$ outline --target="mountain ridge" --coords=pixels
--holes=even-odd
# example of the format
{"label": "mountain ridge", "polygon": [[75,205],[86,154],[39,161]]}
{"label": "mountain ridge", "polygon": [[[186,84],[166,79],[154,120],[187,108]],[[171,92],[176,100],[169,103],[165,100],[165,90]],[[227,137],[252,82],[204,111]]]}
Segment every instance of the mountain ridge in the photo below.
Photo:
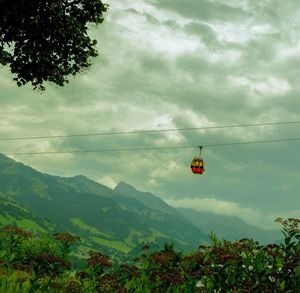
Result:
{"label": "mountain ridge", "polygon": [[84,239],[84,245],[91,248],[111,250],[123,253],[128,253],[141,243],[152,242],[162,246],[165,242],[174,242],[179,249],[187,250],[198,245],[203,241],[207,241],[207,236],[199,229],[180,216],[178,212],[158,198],[152,195],[151,199],[156,198],[156,205],[167,206],[172,213],[166,213],[163,208],[156,209],[146,205],[129,194],[123,195],[121,189],[115,191],[82,175],[70,177],[61,177],[46,174],[1,155],[0,160],[0,193],[11,198],[20,205],[32,213],[47,219],[55,226],[80,236]]}

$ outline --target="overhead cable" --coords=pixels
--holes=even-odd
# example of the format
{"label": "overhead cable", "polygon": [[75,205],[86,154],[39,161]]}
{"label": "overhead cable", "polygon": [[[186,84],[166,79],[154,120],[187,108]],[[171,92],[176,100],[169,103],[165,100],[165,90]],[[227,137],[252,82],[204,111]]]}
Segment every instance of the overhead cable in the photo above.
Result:
{"label": "overhead cable", "polygon": [[[180,149],[195,148],[200,146],[198,145],[187,145],[183,146],[172,146],[152,147],[148,147],[126,148],[112,148],[106,149],[84,150],[80,150],[58,151],[32,152],[26,152],[6,153],[5,155],[9,156],[18,155],[41,155],[64,154],[88,153],[112,152],[135,151],[144,151],[159,150],[176,149]],[[298,138],[284,138],[268,140],[253,141],[241,142],[223,143],[213,144],[202,144],[200,145],[206,148],[217,147],[222,147],[240,145],[260,144],[269,143],[289,142],[296,141],[300,141],[300,137]]]}
{"label": "overhead cable", "polygon": [[120,135],[138,134],[153,133],[173,132],[178,131],[186,131],[207,130],[220,129],[233,128],[254,127],[267,126],[296,124],[300,124],[300,121],[284,121],[280,122],[258,123],[246,124],[228,125],[210,126],[198,127],[180,128],[158,129],[153,129],[135,130],[129,131],[123,130],[125,131],[107,132],[89,133],[85,133],[58,135],[36,136],[11,137],[4,138],[0,138],[0,141],[8,141],[25,140],[48,139],[70,138],[79,137],[101,136]]}

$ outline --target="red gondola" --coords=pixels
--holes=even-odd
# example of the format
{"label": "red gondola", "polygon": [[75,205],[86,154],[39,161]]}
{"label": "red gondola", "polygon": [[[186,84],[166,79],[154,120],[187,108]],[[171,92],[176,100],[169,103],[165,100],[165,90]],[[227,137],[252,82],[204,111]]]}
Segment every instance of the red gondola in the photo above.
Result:
{"label": "red gondola", "polygon": [[195,157],[192,161],[190,166],[193,173],[196,174],[203,174],[205,170],[204,167],[204,161],[201,157],[201,154],[202,146],[198,147],[200,148],[200,153],[199,157]]}

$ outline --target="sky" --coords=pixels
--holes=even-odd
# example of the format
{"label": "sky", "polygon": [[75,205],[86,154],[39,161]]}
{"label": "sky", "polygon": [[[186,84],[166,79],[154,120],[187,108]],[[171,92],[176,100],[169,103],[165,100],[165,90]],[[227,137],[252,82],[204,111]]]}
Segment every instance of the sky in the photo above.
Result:
{"label": "sky", "polygon": [[[0,134],[2,138],[12,137],[61,135],[177,128],[184,128],[292,121],[300,121],[300,56],[300,5],[298,0],[281,1],[277,0],[106,0],[110,6],[103,24],[90,29],[90,35],[98,41],[99,56],[94,59],[92,69],[78,75],[62,88],[48,83],[44,93],[33,91],[32,86],[18,88],[12,80],[13,76],[6,67],[2,67],[0,73]],[[202,154],[206,165],[206,173],[200,176],[192,174],[189,167],[191,160],[199,154],[198,148],[70,154],[42,155],[15,155],[10,157],[40,171],[60,176],[73,176],[81,174],[112,188],[120,181],[124,181],[143,191],[150,191],[176,207],[189,207],[218,214],[237,216],[251,224],[267,228],[278,228],[274,221],[278,217],[300,217],[300,164],[299,153],[300,141],[275,143],[226,146],[203,148]],[[69,138],[10,141],[0,141],[0,151],[5,154],[11,153],[128,148],[137,148],[218,144],[300,137],[299,124],[254,127],[246,127],[202,130]]]}

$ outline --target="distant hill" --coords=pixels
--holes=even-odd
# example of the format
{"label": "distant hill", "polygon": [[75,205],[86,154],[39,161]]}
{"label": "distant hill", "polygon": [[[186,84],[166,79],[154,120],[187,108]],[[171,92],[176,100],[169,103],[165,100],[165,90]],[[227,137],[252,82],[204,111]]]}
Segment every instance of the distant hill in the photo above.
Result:
{"label": "distant hill", "polygon": [[121,181],[116,187],[115,190],[120,196],[116,198],[118,202],[122,204],[124,208],[139,215],[139,218],[152,227],[166,235],[170,235],[174,239],[183,244],[186,243],[190,243],[193,247],[198,246],[201,241],[208,241],[208,236],[199,229],[198,229],[189,221],[184,217],[174,208],[170,206],[158,197],[148,192],[143,192],[139,191],[132,186]]}
{"label": "distant hill", "polygon": [[213,231],[219,238],[229,240],[237,240],[243,238],[252,238],[262,243],[269,243],[278,242],[282,237],[280,230],[265,230],[249,224],[237,217],[231,216],[219,215],[210,213],[202,212],[193,209],[185,208],[176,208],[185,218],[196,226],[203,231],[207,233]]}
{"label": "distant hill", "polygon": [[101,249],[108,253],[114,252],[123,253],[129,253],[142,243],[151,242],[158,246],[168,242],[173,242],[178,249],[187,250],[208,239],[203,232],[188,221],[177,211],[152,194],[142,193],[138,199],[139,192],[132,187],[123,183],[114,190],[108,188],[83,176],[77,176],[69,178],[48,175],[37,171],[32,168],[8,158],[0,154],[0,179],[1,209],[0,225],[26,223],[25,227],[37,230],[51,232],[58,229],[71,232],[78,235],[83,239],[81,247],[83,251],[91,248]]}
{"label": "distant hill", "polygon": [[164,213],[168,214],[172,214],[181,217],[180,213],[175,209],[158,197],[149,192],[143,192],[139,191],[132,186],[124,182],[120,182],[115,188],[114,190],[120,194],[124,196],[132,198],[139,201],[139,202],[143,204],[143,205],[155,210],[158,210]]}

